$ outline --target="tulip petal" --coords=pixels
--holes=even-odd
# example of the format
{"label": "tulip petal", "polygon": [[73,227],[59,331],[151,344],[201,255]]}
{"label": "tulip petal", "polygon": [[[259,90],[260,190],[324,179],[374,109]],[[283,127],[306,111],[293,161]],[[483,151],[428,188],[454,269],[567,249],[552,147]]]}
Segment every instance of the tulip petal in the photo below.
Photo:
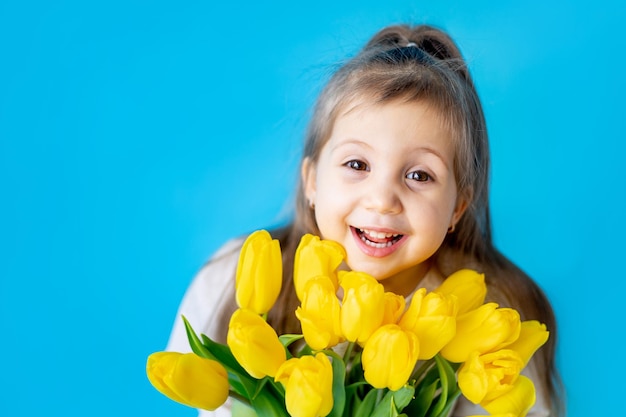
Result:
{"label": "tulip petal", "polygon": [[264,314],[268,312],[275,302],[280,292],[282,284],[282,257],[278,240],[272,239],[270,234],[264,230],[258,230],[249,235],[242,246],[237,266],[235,283],[236,289],[236,300],[239,307],[249,309],[258,314]]}
{"label": "tulip petal", "polygon": [[375,331],[365,344],[362,354],[362,364],[366,381],[376,389],[388,388],[392,391],[396,391],[406,384],[414,368],[418,358],[420,345],[417,336],[409,331],[405,331],[395,324],[389,324],[381,327]]}
{"label": "tulip petal", "polygon": [[447,295],[434,292],[426,294],[426,289],[422,288],[414,294],[409,307],[400,320],[399,324],[403,329],[411,331],[416,334],[420,342],[420,355],[419,359],[427,360],[432,358],[453,338],[456,332],[456,297],[453,295]]}
{"label": "tulip petal", "polygon": [[177,352],[158,352],[149,356],[146,369],[149,380],[156,389],[173,400],[191,407],[209,410],[214,410],[223,404],[228,397],[229,391],[228,375],[225,369],[219,362],[199,357],[193,353],[182,354]]}
{"label": "tulip petal", "polygon": [[484,302],[487,291],[486,285],[484,279],[484,275],[469,269],[461,269],[448,277],[435,291],[442,294],[455,295],[458,299],[458,314],[463,314],[479,307]]}
{"label": "tulip petal", "polygon": [[441,351],[442,356],[450,361],[459,363],[466,361],[472,352],[477,351],[481,354],[498,350],[514,341],[519,337],[521,324],[518,311],[508,308],[500,308],[494,303],[487,303],[476,309],[457,317],[456,334],[452,339]]}
{"label": "tulip petal", "polygon": [[336,290],[338,286],[336,271],[345,258],[346,254],[345,250],[341,245],[336,242],[328,240],[322,240],[317,236],[307,234],[302,237],[296,251],[294,261],[294,285],[298,299],[302,300],[306,284],[309,280],[318,276],[326,276],[331,279]]}
{"label": "tulip petal", "polygon": [[268,323],[252,311],[244,309],[238,309],[231,317],[227,337],[227,343],[238,362],[252,377],[259,379],[268,375],[273,377],[277,370],[286,361],[286,352],[275,331]]}
{"label": "tulip petal", "polygon": [[536,395],[534,384],[530,379],[524,376],[520,376],[516,381],[511,390],[505,394],[491,401],[481,404],[487,411],[493,415],[498,413],[503,414],[510,413],[518,417],[524,417],[535,403]]}
{"label": "tulip petal", "polygon": [[334,346],[342,340],[340,317],[340,313],[341,307],[336,294],[336,290],[330,278],[324,276],[320,276],[312,279],[307,282],[306,289],[303,295],[301,306],[296,309],[296,316],[301,321],[302,332],[307,343],[313,350],[320,350]]}
{"label": "tulip petal", "polygon": [[343,300],[341,308],[341,326],[342,332],[346,340],[360,344],[364,344],[374,331],[379,328],[383,321],[385,310],[385,301],[384,288],[375,278],[368,274],[361,272],[351,271],[347,272],[343,271],[340,275],[341,279],[341,286],[344,291]]}
{"label": "tulip petal", "polygon": [[299,358],[293,358],[285,362],[278,370],[275,377],[276,381],[282,383],[285,388],[285,404],[291,417],[322,417],[328,415],[333,407],[333,371],[330,361],[326,355],[321,352],[314,356],[306,355]]}
{"label": "tulip petal", "polygon": [[520,334],[517,340],[511,344],[506,346],[506,348],[516,351],[522,359],[525,366],[533,355],[549,338],[549,333],[546,329],[546,325],[534,320],[522,322]]}
{"label": "tulip petal", "polygon": [[479,361],[479,352],[473,352],[465,363],[460,367],[458,375],[458,384],[465,398],[475,404],[479,404],[486,395],[488,387],[488,381],[483,362]]}

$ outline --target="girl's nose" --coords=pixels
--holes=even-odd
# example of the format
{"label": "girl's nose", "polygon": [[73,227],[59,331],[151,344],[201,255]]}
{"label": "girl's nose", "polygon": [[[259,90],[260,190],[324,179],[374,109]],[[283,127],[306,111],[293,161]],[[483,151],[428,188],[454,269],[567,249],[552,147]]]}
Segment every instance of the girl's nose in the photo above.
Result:
{"label": "girl's nose", "polygon": [[397,214],[401,212],[402,208],[401,200],[395,186],[391,181],[383,180],[376,181],[372,180],[371,185],[365,192],[363,200],[366,209],[374,211],[380,214]]}

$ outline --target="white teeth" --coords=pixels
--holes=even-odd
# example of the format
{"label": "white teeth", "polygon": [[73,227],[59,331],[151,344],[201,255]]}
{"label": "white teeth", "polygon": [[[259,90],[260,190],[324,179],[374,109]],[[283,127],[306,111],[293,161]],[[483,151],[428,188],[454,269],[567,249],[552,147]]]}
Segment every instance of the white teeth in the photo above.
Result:
{"label": "white teeth", "polygon": [[359,238],[367,245],[374,248],[384,248],[392,246],[396,241],[392,240],[385,242],[374,242],[368,238],[368,236],[373,239],[389,239],[394,238],[401,235],[397,234],[380,232],[364,229],[358,229],[362,234]]}
{"label": "white teeth", "polygon": [[390,247],[392,244],[393,246],[393,241],[391,241],[384,243],[376,243],[369,240],[364,236],[361,236],[361,240],[367,245],[371,247],[377,248],[381,248]]}
{"label": "white teeth", "polygon": [[360,230],[365,234],[372,237],[373,238],[378,239],[391,238],[399,236],[399,234],[387,233],[380,232],[367,230],[368,229],[358,229]]}

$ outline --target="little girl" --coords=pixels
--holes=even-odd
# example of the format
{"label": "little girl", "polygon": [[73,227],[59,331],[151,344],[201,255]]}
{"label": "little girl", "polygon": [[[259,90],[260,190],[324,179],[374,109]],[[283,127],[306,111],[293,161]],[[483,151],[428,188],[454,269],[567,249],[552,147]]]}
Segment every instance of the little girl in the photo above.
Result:
{"label": "little girl", "polygon": [[[343,244],[347,254],[346,268],[368,272],[379,280],[387,290],[409,297],[418,286],[433,290],[449,274],[463,268],[475,269],[485,274],[488,287],[488,300],[519,310],[522,320],[535,319],[546,324],[551,333],[548,343],[535,354],[526,371],[537,387],[537,401],[528,416],[559,416],[562,412],[555,361],[556,323],[550,304],[541,290],[533,281],[495,248],[492,241],[488,202],[489,152],[486,124],[480,103],[466,64],[454,42],[443,31],[427,26],[391,26],[375,34],[362,51],[336,72],[320,95],[306,136],[294,219],[290,225],[272,233],[280,240],[284,259],[284,280],[282,293],[267,319],[279,334],[301,332],[294,312],[298,304],[292,281],[294,254],[302,234],[311,233]],[[197,331],[224,343],[230,314],[237,308],[234,301],[234,276],[242,238],[227,243],[205,266],[188,289],[178,313],[185,315]],[[177,318],[167,350],[190,351],[181,320]],[[486,411],[461,399],[453,412],[453,416],[486,415]],[[229,415],[227,406],[213,415]]]}

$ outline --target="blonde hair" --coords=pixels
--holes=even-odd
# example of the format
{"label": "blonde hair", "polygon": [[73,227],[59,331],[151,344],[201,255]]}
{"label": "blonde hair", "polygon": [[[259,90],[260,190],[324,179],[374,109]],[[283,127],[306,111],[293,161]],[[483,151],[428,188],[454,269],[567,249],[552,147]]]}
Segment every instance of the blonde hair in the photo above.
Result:
{"label": "blonde hair", "polygon": [[[375,105],[397,100],[426,102],[436,110],[455,139],[456,145],[454,168],[458,192],[469,204],[454,231],[448,234],[433,260],[443,274],[447,275],[459,269],[470,267],[485,273],[491,299],[519,310],[524,320],[535,319],[545,323],[550,331],[550,340],[536,355],[534,360],[541,376],[541,384],[551,400],[552,415],[557,416],[564,412],[560,380],[555,366],[556,322],[550,303],[535,282],[499,252],[493,245],[489,209],[489,148],[486,124],[481,104],[466,64],[456,44],[444,31],[428,26],[397,25],[385,28],[373,36],[360,53],[343,65],[331,78],[317,100],[305,139],[303,157],[315,164],[338,115],[359,98]],[[299,323],[294,314],[298,302],[293,287],[292,274],[295,249],[302,235],[306,233],[320,234],[314,218],[314,210],[310,208],[301,183],[296,195],[296,213],[292,224],[273,233],[280,239],[283,250],[285,272],[283,290],[268,319],[274,328],[281,333],[300,332]]]}

